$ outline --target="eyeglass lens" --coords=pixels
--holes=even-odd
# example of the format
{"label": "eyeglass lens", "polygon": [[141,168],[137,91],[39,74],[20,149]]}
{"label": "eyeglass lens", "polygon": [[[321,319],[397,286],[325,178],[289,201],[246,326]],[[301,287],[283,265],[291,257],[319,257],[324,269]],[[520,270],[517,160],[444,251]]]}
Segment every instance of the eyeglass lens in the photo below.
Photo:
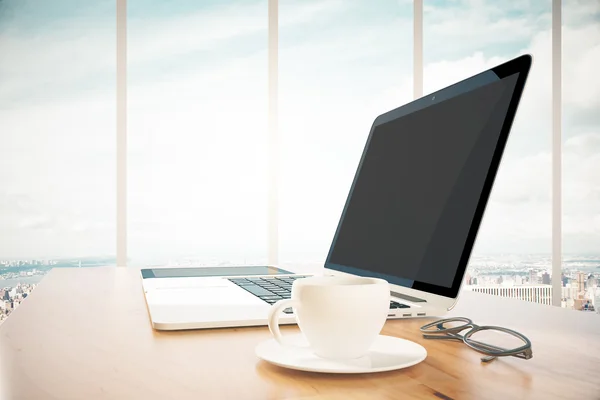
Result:
{"label": "eyeglass lens", "polygon": [[487,353],[499,354],[499,355],[505,352],[511,352],[524,346],[528,343],[515,334],[508,331],[493,329],[480,329],[466,336],[465,340],[471,347]]}

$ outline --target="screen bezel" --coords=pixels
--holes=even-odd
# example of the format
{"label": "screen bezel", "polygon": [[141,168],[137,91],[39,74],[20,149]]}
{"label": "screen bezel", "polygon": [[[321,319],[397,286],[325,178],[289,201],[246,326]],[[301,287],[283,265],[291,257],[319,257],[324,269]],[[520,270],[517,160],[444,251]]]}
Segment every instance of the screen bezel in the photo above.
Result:
{"label": "screen bezel", "polygon": [[[407,104],[378,116],[373,123],[370,131],[341,215],[326,260],[324,267],[331,270],[365,276],[376,275],[387,280],[393,284],[449,298],[457,298],[467,267],[499,167],[500,163],[532,63],[531,55],[525,54],[490,69],[420,98]],[[474,89],[505,78],[515,74],[519,74],[510,102],[482,191],[453,282],[451,287],[440,286],[429,283],[411,280],[401,277],[392,277],[357,268],[334,264],[330,261],[345,214],[352,197],[352,193],[363,164],[374,130],[380,125],[397,119],[426,108],[431,105],[458,96]]]}

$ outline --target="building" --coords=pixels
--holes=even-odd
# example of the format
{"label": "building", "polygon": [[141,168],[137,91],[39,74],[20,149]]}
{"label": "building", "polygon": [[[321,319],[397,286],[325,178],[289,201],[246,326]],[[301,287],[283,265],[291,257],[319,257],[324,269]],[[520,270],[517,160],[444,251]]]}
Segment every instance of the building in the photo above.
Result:
{"label": "building", "polygon": [[516,276],[515,277],[515,285],[521,285],[523,284],[523,280],[524,278],[522,276],[518,275]]}
{"label": "building", "polygon": [[580,294],[578,287],[569,285],[565,286],[567,287],[562,287],[561,290],[561,297],[563,300],[570,299],[575,299],[579,297],[579,292]]}
{"label": "building", "polygon": [[584,298],[576,298],[578,299],[574,299],[573,309],[575,310],[582,311],[594,311],[594,308],[592,300]]}
{"label": "building", "polygon": [[596,312],[600,314],[600,287],[596,287],[590,290],[590,296],[589,296],[592,300],[592,305],[593,303]]}
{"label": "building", "polygon": [[542,276],[542,284],[546,285],[550,285],[551,283],[551,279],[550,275],[546,272],[544,272]]}
{"label": "building", "polygon": [[587,279],[587,287],[588,289],[595,288],[598,286],[598,282],[596,278],[595,278],[593,274],[589,274],[588,278]]}
{"label": "building", "polygon": [[465,275],[464,282],[465,285],[470,285],[471,283],[471,276],[469,272],[468,271]]}
{"label": "building", "polygon": [[535,270],[531,269],[529,272],[529,284],[532,285],[536,285],[539,283],[537,274]]}
{"label": "building", "polygon": [[539,285],[507,286],[467,286],[465,289],[477,292],[518,299],[542,304],[551,305],[552,303],[552,285]]}
{"label": "building", "polygon": [[586,274],[583,272],[578,272],[577,275],[577,284],[580,292],[584,291],[586,288],[585,284],[587,279]]}

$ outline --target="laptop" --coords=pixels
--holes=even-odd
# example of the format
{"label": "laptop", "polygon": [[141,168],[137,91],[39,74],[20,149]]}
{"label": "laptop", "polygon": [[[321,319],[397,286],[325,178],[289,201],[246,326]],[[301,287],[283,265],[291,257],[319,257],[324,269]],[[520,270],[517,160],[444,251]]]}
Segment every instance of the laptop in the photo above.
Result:
{"label": "laptop", "polygon": [[[532,62],[531,55],[523,55],[378,116],[373,123],[352,183],[320,275],[351,275],[383,278],[390,283],[389,319],[414,318],[444,315],[456,303],[478,231]],[[315,274],[302,274],[273,265],[191,268],[146,268],[141,270],[141,280],[152,326],[158,330],[174,330],[266,325],[269,308],[278,300],[290,298],[293,282]],[[279,323],[296,324],[293,309],[286,309]]]}

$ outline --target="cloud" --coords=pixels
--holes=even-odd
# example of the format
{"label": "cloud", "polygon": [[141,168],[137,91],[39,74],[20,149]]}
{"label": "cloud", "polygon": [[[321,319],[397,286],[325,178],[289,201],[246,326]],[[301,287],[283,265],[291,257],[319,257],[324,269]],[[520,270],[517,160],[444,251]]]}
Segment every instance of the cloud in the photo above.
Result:
{"label": "cloud", "polygon": [[[27,18],[21,13],[27,11],[25,2],[20,10],[16,4],[13,18],[5,17],[0,34],[0,52],[3,56],[0,68],[3,83],[0,87],[0,106],[10,107],[35,100],[46,105],[50,96],[90,96],[90,88],[110,96],[114,90],[116,63],[116,28],[114,7],[71,5],[61,8],[59,4],[51,12],[56,15],[51,24],[47,17],[36,29],[22,21]],[[267,2],[263,0],[206,6],[199,5],[186,12],[169,16],[153,13],[150,7],[141,13],[130,12],[128,16],[128,62],[131,80],[136,81],[138,76],[153,80],[157,78],[156,73],[148,75],[158,65],[163,71],[165,65],[174,66],[179,73],[187,68],[197,69],[217,58],[230,59],[245,52],[249,44],[253,50],[267,50]],[[298,25],[308,20],[326,17],[343,5],[339,0],[328,0],[319,2],[292,2],[280,19],[282,27]]]}
{"label": "cloud", "polygon": [[595,133],[581,134],[565,141],[564,145],[563,174],[563,205],[564,211],[563,230],[564,248],[570,252],[589,251],[600,239],[600,129],[596,129]]}
{"label": "cloud", "polygon": [[568,26],[563,29],[563,71],[562,75],[563,83],[563,107],[569,112],[593,112],[596,117],[596,123],[600,123],[600,118],[596,112],[600,107],[600,79],[594,78],[597,74],[597,64],[600,59],[600,21],[584,26]]}
{"label": "cloud", "polygon": [[514,53],[514,45],[520,43],[526,43],[541,30],[547,29],[550,25],[550,2],[529,2],[517,1],[497,3],[470,0],[468,1],[444,2],[432,5],[425,2],[424,9],[424,40],[426,48],[424,53],[425,61],[430,62],[468,57],[475,51],[481,51],[488,57],[498,56],[503,57]]}
{"label": "cloud", "polygon": [[52,217],[46,216],[37,216],[33,217],[29,216],[24,218],[20,221],[18,225],[18,229],[35,230],[44,230],[48,229],[51,230],[56,227],[56,223]]}
{"label": "cloud", "polygon": [[[266,256],[267,176],[267,20],[266,1],[170,15],[132,15],[129,24],[130,83],[128,96],[129,156],[129,253],[139,257],[169,257],[177,253],[224,257],[235,253],[259,258]],[[0,30],[0,74],[6,83],[0,86],[0,219],[6,222],[0,255],[84,255],[114,253],[115,187],[114,13],[90,15],[67,19],[43,33],[16,29]],[[376,115],[412,100],[412,4],[391,2],[395,11],[335,1],[281,3],[280,52],[281,211],[280,241],[283,257],[322,259],[326,254],[371,124]],[[534,65],[478,242],[478,251],[550,251],[551,52],[548,7],[516,1],[502,7],[476,2],[441,8],[425,6],[425,92],[432,91],[525,52],[534,54]],[[598,64],[598,31],[583,13],[565,18],[564,38],[565,182],[565,240],[578,240],[582,249],[593,249],[597,242],[597,160],[598,121],[593,116],[600,94],[592,67]],[[44,217],[55,218],[54,232],[18,228],[41,222]],[[28,195],[27,199],[4,201],[11,194]]]}

